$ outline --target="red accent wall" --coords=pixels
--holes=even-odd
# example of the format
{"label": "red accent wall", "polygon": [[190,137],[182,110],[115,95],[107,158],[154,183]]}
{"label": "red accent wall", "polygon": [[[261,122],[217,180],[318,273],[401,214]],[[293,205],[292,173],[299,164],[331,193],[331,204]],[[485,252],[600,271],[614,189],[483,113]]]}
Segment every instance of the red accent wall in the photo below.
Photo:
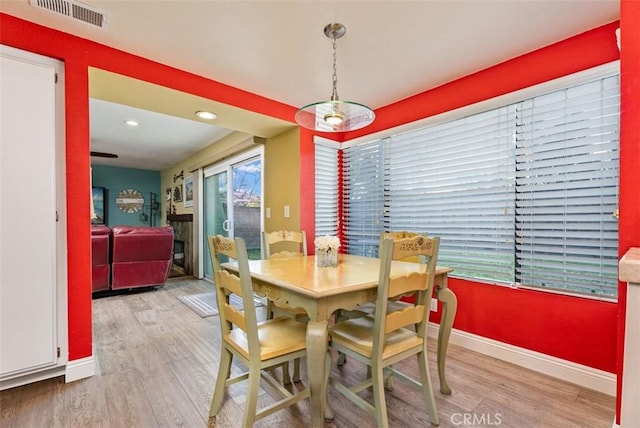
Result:
{"label": "red accent wall", "polygon": [[520,347],[614,373],[616,372],[616,327],[617,305],[589,299],[578,298],[527,289],[518,289],[455,279],[449,279],[449,286],[455,293],[458,299],[458,310],[454,325],[458,329]]}
{"label": "red accent wall", "polygon": [[613,23],[592,30],[502,63],[430,90],[418,94],[376,110],[376,119],[373,124],[363,129],[346,134],[345,140],[376,132],[429,117],[525,88],[618,59],[618,54],[614,32],[619,24]]}
{"label": "red accent wall", "polygon": [[90,158],[88,154],[90,145],[88,83],[87,63],[81,58],[69,58],[65,63],[66,164],[67,219],[68,267],[68,321],[69,361],[92,355],[91,292],[91,270],[90,217],[89,205],[90,201]]}
{"label": "red accent wall", "polygon": [[310,130],[300,127],[300,194],[299,198],[300,202],[300,229],[306,231],[307,237],[307,249],[309,254],[315,254],[314,242],[315,232],[315,149],[313,141],[314,134]]}

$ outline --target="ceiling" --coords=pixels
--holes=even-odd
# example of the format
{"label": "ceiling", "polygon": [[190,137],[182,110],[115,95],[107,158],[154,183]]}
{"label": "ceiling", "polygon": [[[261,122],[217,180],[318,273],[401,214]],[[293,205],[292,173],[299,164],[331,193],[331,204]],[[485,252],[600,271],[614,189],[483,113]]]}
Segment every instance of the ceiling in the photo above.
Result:
{"label": "ceiling", "polygon": [[[376,109],[522,54],[619,19],[619,0],[477,0],[295,1],[236,1],[202,0],[197,1],[89,0],[83,2],[107,14],[107,26],[101,29],[30,5],[29,0],[0,0],[0,8],[3,12],[54,28],[236,87],[295,107],[330,98],[331,92],[332,43],[321,31],[329,22],[342,22],[348,31],[337,43],[338,92],[341,99],[355,101]],[[261,117],[224,118],[235,109],[213,103],[210,108],[227,108],[214,123],[219,126],[206,125],[185,113],[178,117],[149,100],[141,104],[126,90],[122,97],[95,95],[98,78],[90,78],[91,97],[91,125],[92,150],[117,152],[121,157],[110,165],[160,170],[184,158],[233,130],[269,137],[294,125],[288,122]],[[136,129],[123,129],[122,121],[132,115],[144,118]],[[195,96],[188,111],[191,115],[205,101]],[[123,78],[94,71],[112,85]],[[257,131],[246,123],[256,118],[262,128]],[[158,147],[151,160],[144,157],[151,147]],[[134,86],[145,84],[128,78]]]}

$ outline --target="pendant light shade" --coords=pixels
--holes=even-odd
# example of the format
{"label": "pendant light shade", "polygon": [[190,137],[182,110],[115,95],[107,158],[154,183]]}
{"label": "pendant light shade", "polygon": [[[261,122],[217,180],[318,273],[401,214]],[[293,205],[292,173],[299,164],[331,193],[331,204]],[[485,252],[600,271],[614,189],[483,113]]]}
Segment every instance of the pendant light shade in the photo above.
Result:
{"label": "pendant light shade", "polygon": [[364,127],[372,123],[375,118],[375,113],[368,107],[362,104],[353,102],[340,100],[337,93],[337,69],[336,65],[337,53],[337,44],[336,40],[341,37],[346,33],[346,29],[344,25],[337,23],[332,23],[325,26],[324,31],[325,35],[333,41],[333,58],[332,95],[330,100],[317,102],[305,106],[301,108],[296,112],[295,119],[299,125],[309,129],[325,132],[343,132],[356,130]]}

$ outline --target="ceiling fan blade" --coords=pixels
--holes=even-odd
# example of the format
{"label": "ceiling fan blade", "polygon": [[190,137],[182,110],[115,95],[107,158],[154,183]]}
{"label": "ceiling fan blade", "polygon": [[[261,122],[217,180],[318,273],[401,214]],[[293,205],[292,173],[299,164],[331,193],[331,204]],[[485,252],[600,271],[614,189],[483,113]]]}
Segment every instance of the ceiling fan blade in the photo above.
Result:
{"label": "ceiling fan blade", "polygon": [[93,157],[112,158],[118,158],[118,155],[116,154],[103,152],[99,152],[91,151],[90,154]]}

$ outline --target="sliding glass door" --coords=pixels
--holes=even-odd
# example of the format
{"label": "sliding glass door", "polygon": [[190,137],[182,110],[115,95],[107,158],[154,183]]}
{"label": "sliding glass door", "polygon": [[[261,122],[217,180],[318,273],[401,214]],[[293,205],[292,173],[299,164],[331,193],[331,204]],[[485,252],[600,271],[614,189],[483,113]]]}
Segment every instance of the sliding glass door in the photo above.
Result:
{"label": "sliding glass door", "polygon": [[262,150],[249,152],[243,155],[215,165],[205,168],[203,186],[203,251],[204,271],[205,277],[212,278],[212,271],[207,236],[212,235],[221,235],[231,237],[241,237],[245,240],[250,259],[259,259],[261,255],[262,203]]}

